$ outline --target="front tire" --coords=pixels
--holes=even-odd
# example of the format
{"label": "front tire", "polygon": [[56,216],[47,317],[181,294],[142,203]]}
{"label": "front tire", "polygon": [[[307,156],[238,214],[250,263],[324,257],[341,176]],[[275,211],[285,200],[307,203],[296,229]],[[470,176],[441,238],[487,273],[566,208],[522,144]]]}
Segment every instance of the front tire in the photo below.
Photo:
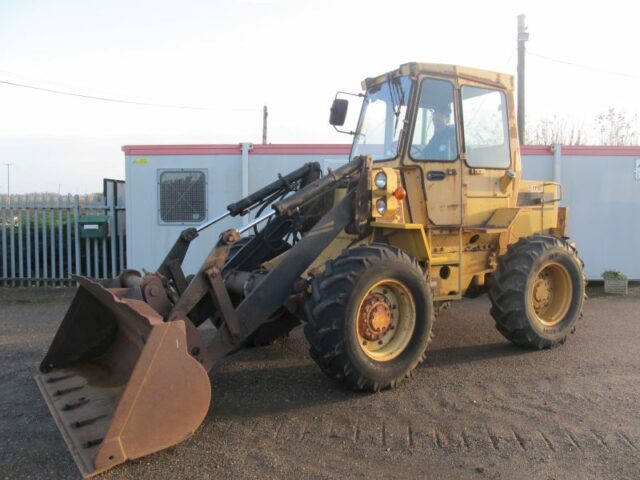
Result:
{"label": "front tire", "polygon": [[575,323],[581,315],[585,294],[585,280],[582,263],[575,248],[568,242],[559,238],[543,235],[537,235],[521,239],[510,247],[507,253],[499,259],[499,267],[494,276],[495,281],[489,293],[492,304],[491,314],[495,320],[498,331],[514,344],[525,347],[539,349],[552,347],[565,342],[567,335],[575,330]]}
{"label": "front tire", "polygon": [[327,262],[324,273],[311,281],[312,294],[306,305],[308,321],[305,327],[305,334],[310,346],[310,355],[325,374],[334,379],[344,381],[351,389],[374,391],[394,387],[412,372],[425,357],[433,323],[434,314],[432,296],[425,273],[416,261],[397,248],[375,244],[348,249],[335,259]]}

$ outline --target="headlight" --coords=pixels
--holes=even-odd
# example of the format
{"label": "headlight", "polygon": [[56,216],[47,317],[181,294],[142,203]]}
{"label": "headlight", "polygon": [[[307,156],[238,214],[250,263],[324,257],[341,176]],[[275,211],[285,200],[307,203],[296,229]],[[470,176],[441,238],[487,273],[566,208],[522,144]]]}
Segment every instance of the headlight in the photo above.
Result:
{"label": "headlight", "polygon": [[381,171],[376,174],[375,178],[375,182],[376,186],[380,189],[384,189],[387,185],[387,177],[385,173]]}
{"label": "headlight", "polygon": [[387,203],[385,198],[381,198],[377,200],[376,205],[376,209],[380,215],[384,215],[387,210]]}

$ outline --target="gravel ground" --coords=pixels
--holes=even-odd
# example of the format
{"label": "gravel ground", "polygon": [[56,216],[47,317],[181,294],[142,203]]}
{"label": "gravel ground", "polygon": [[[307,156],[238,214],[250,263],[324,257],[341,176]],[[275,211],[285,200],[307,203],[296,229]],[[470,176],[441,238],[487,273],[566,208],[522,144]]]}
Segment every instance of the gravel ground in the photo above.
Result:
{"label": "gravel ground", "polygon": [[[640,285],[634,285],[628,297],[604,296],[601,286],[590,287],[590,298],[577,331],[563,347],[545,351],[528,351],[513,347],[494,330],[486,297],[458,302],[440,316],[435,325],[436,336],[425,363],[397,389],[372,395],[353,393],[324,377],[306,354],[306,344],[300,331],[271,347],[245,350],[225,360],[212,375],[213,401],[207,419],[193,437],[171,449],[112,469],[99,479],[176,478],[427,478],[628,479],[640,477]],[[80,478],[32,378],[72,296],[72,290],[0,289],[0,478]]]}

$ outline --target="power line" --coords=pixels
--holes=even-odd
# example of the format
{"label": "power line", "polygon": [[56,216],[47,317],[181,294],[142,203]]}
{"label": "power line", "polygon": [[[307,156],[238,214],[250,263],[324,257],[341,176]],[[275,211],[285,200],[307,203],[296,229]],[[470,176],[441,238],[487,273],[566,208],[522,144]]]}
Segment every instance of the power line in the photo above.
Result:
{"label": "power line", "polygon": [[[160,104],[128,100],[106,97],[90,95],[67,91],[51,89],[22,83],[12,82],[4,80],[0,80],[0,84],[3,84],[11,86],[36,90],[55,94],[108,102],[141,106],[165,108],[207,111],[218,111],[221,109],[216,109],[205,107],[182,105]],[[261,111],[261,109],[243,108],[233,108],[233,110]]]}
{"label": "power line", "polygon": [[577,67],[614,75],[622,76],[635,79],[640,79],[640,76],[621,72],[610,71],[605,69],[600,68],[582,64],[572,62],[564,60],[558,59],[544,55],[538,54],[527,50],[527,54],[536,57],[551,61],[558,63]]}

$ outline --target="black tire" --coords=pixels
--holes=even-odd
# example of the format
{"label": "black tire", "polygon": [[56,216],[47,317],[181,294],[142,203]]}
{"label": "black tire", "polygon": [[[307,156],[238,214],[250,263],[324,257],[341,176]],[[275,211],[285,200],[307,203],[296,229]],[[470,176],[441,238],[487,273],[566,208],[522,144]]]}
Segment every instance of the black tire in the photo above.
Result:
{"label": "black tire", "polygon": [[[398,248],[377,244],[361,246],[346,251],[336,258],[327,262],[324,274],[312,280],[311,295],[305,306],[308,323],[305,325],[305,335],[309,343],[311,356],[325,374],[331,378],[342,381],[352,389],[377,391],[395,386],[412,372],[425,359],[427,347],[430,340],[434,316],[432,294],[425,273],[418,263]],[[361,312],[366,298],[377,295],[388,314],[386,319],[410,318],[410,315],[401,315],[402,310],[414,313],[412,331],[396,322],[397,330],[392,326],[387,326],[383,337],[387,343],[382,347],[376,345],[381,340],[371,341],[371,347],[362,346],[357,312]],[[368,351],[368,348],[386,348],[395,344],[398,346],[388,358],[381,362],[371,356],[379,353]],[[392,297],[399,300],[394,303],[389,303],[386,290],[382,290],[385,296],[373,289],[384,288],[387,282],[399,291],[411,294],[400,293]],[[365,330],[368,336],[374,331]]]}
{"label": "black tire", "polygon": [[491,314],[495,320],[497,330],[510,341],[519,346],[538,349],[549,348],[565,342],[567,335],[575,331],[575,324],[582,314],[586,283],[583,270],[583,264],[574,246],[565,240],[547,235],[534,235],[520,240],[508,248],[508,252],[499,259],[499,266],[493,277],[493,284],[489,293],[492,304]]}

